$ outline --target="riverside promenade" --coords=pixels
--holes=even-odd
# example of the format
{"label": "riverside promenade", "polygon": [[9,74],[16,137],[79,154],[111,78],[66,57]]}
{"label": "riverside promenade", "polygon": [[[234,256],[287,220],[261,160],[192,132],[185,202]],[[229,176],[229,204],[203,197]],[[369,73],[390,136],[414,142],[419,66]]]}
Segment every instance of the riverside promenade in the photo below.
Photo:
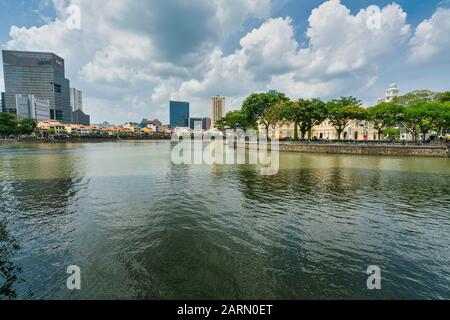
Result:
{"label": "riverside promenade", "polygon": [[[381,156],[396,156],[427,157],[450,158],[449,149],[450,145],[445,143],[434,144],[430,143],[421,144],[407,143],[364,142],[354,142],[346,141],[338,142],[328,141],[324,142],[308,141],[303,142],[279,141],[279,150],[283,152],[323,153],[328,154],[368,155]],[[247,143],[249,148],[258,148],[258,145],[253,143]]]}

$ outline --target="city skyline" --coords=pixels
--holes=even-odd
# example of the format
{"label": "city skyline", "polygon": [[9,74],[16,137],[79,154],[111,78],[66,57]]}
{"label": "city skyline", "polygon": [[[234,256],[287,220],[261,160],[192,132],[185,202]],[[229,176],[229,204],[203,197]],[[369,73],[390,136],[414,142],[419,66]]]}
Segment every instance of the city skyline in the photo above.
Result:
{"label": "city skyline", "polygon": [[[66,60],[66,72],[72,86],[83,91],[85,112],[92,115],[92,122],[108,121],[118,123],[131,119],[156,118],[168,123],[167,100],[187,100],[191,102],[193,116],[209,115],[210,97],[219,93],[227,98],[227,111],[239,108],[244,97],[250,92],[265,92],[272,89],[285,93],[294,99],[298,98],[319,97],[323,99],[345,95],[355,95],[368,105],[374,105],[381,94],[391,82],[400,84],[403,92],[426,88],[444,92],[448,78],[448,65],[450,41],[436,35],[448,33],[449,1],[432,1],[424,3],[397,0],[395,5],[388,1],[312,1],[304,2],[267,0],[243,1],[237,11],[218,2],[199,2],[191,6],[183,19],[173,28],[166,24],[163,14],[178,15],[185,9],[178,3],[168,7],[162,3],[118,2],[117,8],[107,8],[101,14],[94,9],[99,3],[84,0],[40,2],[28,0],[24,4],[7,2],[0,4],[2,10],[12,14],[1,22],[0,43],[2,49],[10,49],[54,52]],[[66,10],[70,4],[79,6],[82,18],[80,28],[68,28],[66,22],[69,17]],[[373,18],[370,4],[380,7],[379,24]],[[114,11],[123,7],[123,17],[114,22]],[[143,24],[126,25],[126,21],[144,21]],[[160,18],[153,17],[152,12],[163,10]],[[2,74],[0,74],[0,91],[4,87]],[[183,30],[196,36],[183,37]]]}

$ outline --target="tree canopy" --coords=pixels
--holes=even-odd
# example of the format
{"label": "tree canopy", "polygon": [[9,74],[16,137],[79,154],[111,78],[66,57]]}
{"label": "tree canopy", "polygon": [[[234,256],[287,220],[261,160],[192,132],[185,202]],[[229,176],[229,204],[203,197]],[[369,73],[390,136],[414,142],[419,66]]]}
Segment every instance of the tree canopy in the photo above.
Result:
{"label": "tree canopy", "polygon": [[36,131],[37,125],[38,124],[36,120],[31,118],[23,118],[25,119],[21,119],[18,124],[18,132],[23,135],[30,135]]}
{"label": "tree canopy", "polygon": [[270,128],[275,129],[284,123],[294,124],[294,139],[299,140],[299,132],[303,140],[308,133],[310,139],[313,128],[326,120],[335,128],[339,141],[342,137],[342,134],[352,121],[359,120],[369,121],[378,132],[378,139],[381,139],[382,135],[393,137],[399,132],[399,128],[408,133],[416,140],[420,132],[424,140],[429,132],[437,132],[444,136],[450,129],[450,91],[441,93],[428,90],[418,90],[398,97],[388,103],[380,103],[373,107],[367,108],[361,106],[361,101],[354,97],[349,96],[331,100],[326,103],[319,99],[300,99],[296,101],[292,101],[280,92],[256,93],[247,97],[243,103],[241,110],[229,112],[224,119],[220,120],[216,125],[219,129],[232,129],[254,127],[261,125],[268,133]]}
{"label": "tree canopy", "polygon": [[373,107],[368,110],[368,120],[372,122],[375,128],[378,132],[378,139],[380,140],[382,135],[386,129],[394,127],[399,123],[400,118],[403,113],[403,108],[395,103],[387,103],[383,102]]}
{"label": "tree canopy", "polygon": [[1,112],[0,113],[0,136],[7,136],[12,135],[17,133],[17,128],[18,124],[16,115],[11,113]]}
{"label": "tree canopy", "polygon": [[251,126],[247,119],[247,118],[244,113],[240,110],[236,111],[231,111],[227,113],[225,117],[219,120],[215,125],[215,127],[222,131],[226,130],[231,129],[235,131],[239,128],[245,130]]}
{"label": "tree canopy", "polygon": [[270,92],[266,93],[255,93],[246,98],[244,101],[241,109],[247,119],[248,123],[255,124],[260,121],[263,116],[270,107],[280,102],[286,102],[290,100],[284,94],[277,92]]}
{"label": "tree canopy", "polygon": [[341,140],[342,133],[352,120],[363,120],[367,118],[367,110],[361,107],[361,101],[354,97],[350,96],[348,97],[343,97],[329,101],[327,105],[328,109],[328,118],[331,124],[335,128],[337,132],[338,140]]}

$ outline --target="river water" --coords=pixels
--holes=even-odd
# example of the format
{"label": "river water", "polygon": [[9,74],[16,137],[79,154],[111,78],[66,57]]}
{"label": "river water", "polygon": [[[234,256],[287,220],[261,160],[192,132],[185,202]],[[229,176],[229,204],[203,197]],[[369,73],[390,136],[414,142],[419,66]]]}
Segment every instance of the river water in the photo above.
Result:
{"label": "river water", "polygon": [[[341,299],[450,299],[450,159],[377,157],[284,153],[280,154],[280,171],[274,176],[262,176],[255,165],[176,165],[171,163],[171,142],[113,142],[93,144],[32,144],[0,146],[0,299]],[[67,290],[67,268],[72,264],[81,268],[81,290]],[[373,264],[381,269],[381,290],[368,290],[366,269]]]}

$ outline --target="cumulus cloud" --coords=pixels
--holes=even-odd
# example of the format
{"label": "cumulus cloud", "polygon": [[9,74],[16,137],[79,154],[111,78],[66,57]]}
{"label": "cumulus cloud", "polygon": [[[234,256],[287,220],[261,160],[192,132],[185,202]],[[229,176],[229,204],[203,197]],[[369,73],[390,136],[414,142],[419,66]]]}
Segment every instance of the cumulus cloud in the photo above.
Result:
{"label": "cumulus cloud", "polygon": [[[191,101],[194,115],[209,115],[209,97],[218,94],[226,96],[228,109],[238,108],[243,98],[251,92],[273,89],[285,92],[293,98],[304,97],[319,97],[326,98],[348,94],[366,96],[373,90],[382,69],[389,68],[387,63],[410,48],[410,61],[428,61],[444,56],[449,47],[449,10],[440,9],[429,19],[420,24],[414,32],[407,23],[407,15],[398,4],[384,6],[379,13],[379,27],[368,28],[371,11],[367,7],[354,14],[338,0],[325,1],[311,12],[305,34],[306,41],[298,42],[305,30],[297,30],[291,17],[270,17],[272,8],[285,0],[197,0],[187,1],[95,0],[52,0],[57,17],[40,27],[22,28],[11,26],[7,49],[52,51],[66,59],[67,73],[73,85],[84,91],[86,109],[95,121],[107,120],[121,122],[147,117],[161,117],[164,122],[168,120],[168,100],[175,99]],[[67,28],[67,5],[78,5],[81,10],[81,30]],[[244,31],[243,27],[250,18],[257,27],[242,36],[237,49],[227,54],[223,45]]]}
{"label": "cumulus cloud", "polygon": [[433,58],[438,57],[445,57],[449,60],[450,40],[450,9],[439,8],[431,18],[424,21],[420,24],[418,26],[413,37],[410,42],[411,50],[409,61],[413,63],[428,61]]}
{"label": "cumulus cloud", "polygon": [[364,9],[355,15],[337,0],[331,0],[322,4],[311,13],[307,32],[308,44],[306,48],[296,41],[292,18],[283,18],[269,19],[258,28],[253,30],[243,37],[240,42],[241,48],[229,56],[222,56],[220,51],[214,52],[211,58],[210,68],[202,80],[190,80],[181,84],[180,91],[184,97],[205,95],[219,89],[235,97],[240,94],[244,95],[254,89],[265,90],[271,88],[285,92],[292,97],[328,97],[370,88],[377,78],[377,67],[381,59],[395,53],[407,42],[411,27],[406,22],[406,13],[396,4],[388,5],[381,10],[379,15],[380,23],[379,28],[369,29],[367,23],[369,16],[368,10]]}
{"label": "cumulus cloud", "polygon": [[[156,116],[163,107],[158,96],[164,91],[160,88],[173,88],[174,94],[181,82],[187,79],[198,78],[206,69],[208,59],[213,51],[234,32],[239,31],[247,18],[266,18],[270,11],[270,0],[231,0],[227,2],[219,0],[168,1],[158,0],[151,1],[129,0],[106,1],[76,0],[69,1],[59,0],[52,0],[57,15],[55,19],[39,27],[23,28],[12,26],[10,32],[11,40],[5,45],[9,49],[45,51],[52,51],[66,59],[67,73],[73,85],[79,86],[93,105],[87,102],[87,111],[92,112],[94,119],[109,118],[113,115],[116,120],[123,109],[138,116],[152,113]],[[77,5],[81,10],[81,30],[68,29],[66,22],[68,16],[67,9],[69,5]],[[99,106],[102,99],[111,107],[107,112]],[[125,99],[130,95],[134,99]],[[151,97],[155,98],[156,106]]]}
{"label": "cumulus cloud", "polygon": [[406,22],[406,13],[396,4],[389,5],[381,9],[379,16],[380,25],[376,28],[368,28],[369,11],[365,8],[354,15],[343,5],[337,0],[331,0],[314,9],[309,19],[309,26],[306,34],[309,40],[309,46],[300,50],[297,55],[298,65],[294,72],[272,78],[272,85],[284,88],[289,93],[295,96],[315,97],[319,96],[326,97],[343,94],[350,94],[364,88],[370,88],[377,76],[378,67],[382,61],[391,55],[395,55],[408,39],[410,27]]}

